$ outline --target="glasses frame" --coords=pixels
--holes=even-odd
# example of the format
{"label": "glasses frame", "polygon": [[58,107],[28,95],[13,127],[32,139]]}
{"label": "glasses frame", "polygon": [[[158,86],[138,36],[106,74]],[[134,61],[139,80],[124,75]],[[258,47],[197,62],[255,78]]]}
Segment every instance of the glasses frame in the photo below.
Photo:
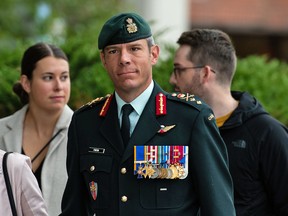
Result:
{"label": "glasses frame", "polygon": [[[177,68],[179,67],[175,67],[173,68],[173,72],[174,74],[176,78],[178,73],[179,77],[181,73],[189,69],[198,69],[206,67],[206,65],[198,65],[200,66],[186,67],[181,67]],[[210,70],[214,73],[216,74],[216,71],[210,67]]]}

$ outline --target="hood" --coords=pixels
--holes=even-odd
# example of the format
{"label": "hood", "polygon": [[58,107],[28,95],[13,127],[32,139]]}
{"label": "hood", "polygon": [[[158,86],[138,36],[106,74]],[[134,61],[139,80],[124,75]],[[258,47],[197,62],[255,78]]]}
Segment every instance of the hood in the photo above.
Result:
{"label": "hood", "polygon": [[248,120],[256,116],[264,114],[268,114],[258,100],[254,97],[249,94],[250,93],[244,92],[232,91],[231,93],[234,99],[235,99],[240,102],[239,103],[238,107],[234,110],[230,117],[224,124],[221,128],[222,129],[237,127],[237,126],[241,125]]}

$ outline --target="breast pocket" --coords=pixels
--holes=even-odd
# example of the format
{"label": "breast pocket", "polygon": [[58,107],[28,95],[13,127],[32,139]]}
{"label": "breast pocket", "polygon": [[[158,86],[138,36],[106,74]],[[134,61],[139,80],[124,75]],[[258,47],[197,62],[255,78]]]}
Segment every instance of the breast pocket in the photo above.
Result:
{"label": "breast pocket", "polygon": [[90,198],[89,199],[91,202],[91,206],[95,209],[104,209],[109,207],[109,197],[111,197],[111,192],[110,188],[111,184],[109,176],[110,176],[112,168],[112,162],[113,160],[111,155],[98,155],[93,154],[89,155],[85,155],[81,156],[80,161],[80,171],[84,177],[85,185],[86,183],[86,188]]}
{"label": "breast pocket", "polygon": [[177,208],[182,206],[184,202],[185,197],[187,198],[185,194],[186,193],[181,185],[181,181],[183,184],[183,181],[179,180],[166,180],[160,179],[162,180],[145,180],[141,181],[140,186],[140,200],[141,204],[144,208],[151,209],[156,209],[167,208],[165,209],[173,208]]}

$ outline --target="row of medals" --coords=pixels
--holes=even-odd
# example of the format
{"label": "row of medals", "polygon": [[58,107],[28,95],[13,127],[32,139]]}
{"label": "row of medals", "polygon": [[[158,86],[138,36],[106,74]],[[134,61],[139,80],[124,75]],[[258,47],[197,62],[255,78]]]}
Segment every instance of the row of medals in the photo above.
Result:
{"label": "row of medals", "polygon": [[145,164],[144,166],[140,165],[139,165],[137,173],[138,174],[138,178],[145,178],[154,179],[158,178],[163,179],[183,179],[187,177],[187,174],[182,164],[176,163],[178,164],[170,164],[168,168],[160,167],[158,167],[152,164]]}

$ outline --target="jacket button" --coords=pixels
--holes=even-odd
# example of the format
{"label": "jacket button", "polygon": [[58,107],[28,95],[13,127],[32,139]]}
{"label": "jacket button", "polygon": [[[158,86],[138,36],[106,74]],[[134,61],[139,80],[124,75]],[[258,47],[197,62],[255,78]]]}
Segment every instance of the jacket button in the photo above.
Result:
{"label": "jacket button", "polygon": [[127,202],[128,199],[127,196],[122,196],[121,199],[122,202]]}
{"label": "jacket button", "polygon": [[95,166],[92,165],[90,168],[90,170],[91,172],[95,170]]}
{"label": "jacket button", "polygon": [[126,168],[121,168],[121,174],[126,174],[127,171]]}

